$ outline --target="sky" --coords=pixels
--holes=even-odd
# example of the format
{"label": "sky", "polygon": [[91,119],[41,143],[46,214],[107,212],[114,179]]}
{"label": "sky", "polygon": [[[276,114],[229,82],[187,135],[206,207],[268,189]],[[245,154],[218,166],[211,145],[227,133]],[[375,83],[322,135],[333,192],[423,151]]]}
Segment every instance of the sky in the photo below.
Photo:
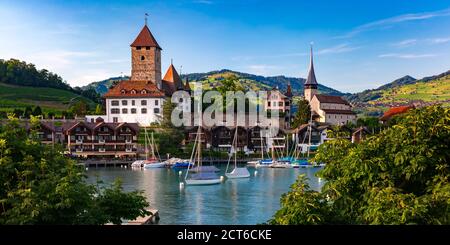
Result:
{"label": "sky", "polygon": [[15,58],[36,64],[37,68],[49,70],[58,74],[72,86],[82,86],[94,81],[131,73],[131,58],[130,45],[144,25],[144,14],[148,13],[148,26],[162,48],[162,69],[163,75],[172,60],[179,73],[209,72],[213,70],[228,69],[266,76],[284,75],[294,77],[307,77],[310,44],[313,43],[315,72],[319,83],[344,92],[356,92],[377,87],[406,75],[420,78],[441,73],[450,69],[450,1],[405,0],[389,1],[361,1],[357,0],[339,1],[293,1],[221,0],[166,0],[126,1],[104,0],[94,1],[20,0],[0,0],[0,59]]}

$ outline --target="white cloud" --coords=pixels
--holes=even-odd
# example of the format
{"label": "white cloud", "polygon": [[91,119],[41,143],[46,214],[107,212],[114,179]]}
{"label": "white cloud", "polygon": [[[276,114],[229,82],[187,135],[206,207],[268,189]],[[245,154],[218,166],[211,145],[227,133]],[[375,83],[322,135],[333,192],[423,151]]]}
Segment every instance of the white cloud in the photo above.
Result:
{"label": "white cloud", "polygon": [[386,54],[382,54],[377,57],[382,58],[388,58],[392,57],[393,58],[410,59],[424,58],[435,57],[438,55],[434,54],[406,54],[392,53],[388,53]]}
{"label": "white cloud", "polygon": [[450,42],[450,37],[447,37],[443,38],[439,38],[429,39],[430,42],[434,44],[438,44]]}
{"label": "white cloud", "polygon": [[392,46],[399,47],[406,47],[411,46],[416,44],[418,40],[416,39],[408,39],[398,42],[392,44]]}
{"label": "white cloud", "polygon": [[317,53],[318,55],[329,54],[341,53],[350,52],[354,50],[361,48],[359,47],[352,47],[347,44],[341,44],[328,48],[319,50]]}
{"label": "white cloud", "polygon": [[362,32],[378,29],[382,29],[395,24],[410,21],[430,19],[435,17],[448,16],[450,15],[450,9],[446,9],[437,11],[421,13],[407,14],[396,16],[390,18],[382,19],[377,21],[371,22],[358,26],[354,28],[349,32],[341,36],[338,36],[334,38],[349,38],[354,36]]}
{"label": "white cloud", "polygon": [[213,4],[213,1],[207,0],[197,0],[193,1],[193,3],[202,4],[210,5]]}

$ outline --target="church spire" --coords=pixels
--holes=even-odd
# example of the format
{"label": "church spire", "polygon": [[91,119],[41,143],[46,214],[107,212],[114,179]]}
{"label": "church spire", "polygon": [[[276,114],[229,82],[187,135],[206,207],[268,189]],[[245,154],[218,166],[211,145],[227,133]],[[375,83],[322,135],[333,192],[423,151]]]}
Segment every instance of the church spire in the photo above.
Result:
{"label": "church spire", "polygon": [[312,44],[311,42],[310,53],[310,65],[308,75],[306,80],[305,85],[313,85],[317,86],[318,83],[317,82],[315,75],[313,61],[313,51]]}

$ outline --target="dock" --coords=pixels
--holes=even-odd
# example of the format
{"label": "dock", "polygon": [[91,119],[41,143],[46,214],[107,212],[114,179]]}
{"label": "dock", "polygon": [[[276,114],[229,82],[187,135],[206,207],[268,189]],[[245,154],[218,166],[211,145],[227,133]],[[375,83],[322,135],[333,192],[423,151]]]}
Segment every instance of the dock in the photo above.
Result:
{"label": "dock", "polygon": [[[160,217],[159,218],[159,213],[157,209],[145,209],[151,213],[149,215],[137,217],[137,218],[133,220],[129,220],[122,222],[122,225],[147,225],[158,224]],[[112,223],[108,223],[105,225],[113,225]]]}

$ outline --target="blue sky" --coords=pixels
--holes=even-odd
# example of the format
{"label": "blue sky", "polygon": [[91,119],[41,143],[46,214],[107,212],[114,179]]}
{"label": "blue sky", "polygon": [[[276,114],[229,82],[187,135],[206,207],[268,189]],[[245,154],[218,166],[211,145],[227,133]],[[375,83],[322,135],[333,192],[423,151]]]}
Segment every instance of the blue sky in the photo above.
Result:
{"label": "blue sky", "polygon": [[280,75],[305,77],[308,69],[308,59],[309,43],[314,42],[316,75],[319,83],[346,92],[356,92],[376,87],[408,74],[417,78],[441,73],[450,69],[450,1],[418,1],[409,0],[387,1],[284,1],[228,0],[94,1],[23,1],[0,0],[0,59],[16,58],[35,63],[38,68],[45,68],[59,74],[73,86],[85,85],[90,82],[130,73],[130,45],[144,24],[144,13],[149,12],[149,27],[163,49],[162,56],[163,74],[173,58],[177,71],[184,73],[205,72],[224,68],[261,75]]}

